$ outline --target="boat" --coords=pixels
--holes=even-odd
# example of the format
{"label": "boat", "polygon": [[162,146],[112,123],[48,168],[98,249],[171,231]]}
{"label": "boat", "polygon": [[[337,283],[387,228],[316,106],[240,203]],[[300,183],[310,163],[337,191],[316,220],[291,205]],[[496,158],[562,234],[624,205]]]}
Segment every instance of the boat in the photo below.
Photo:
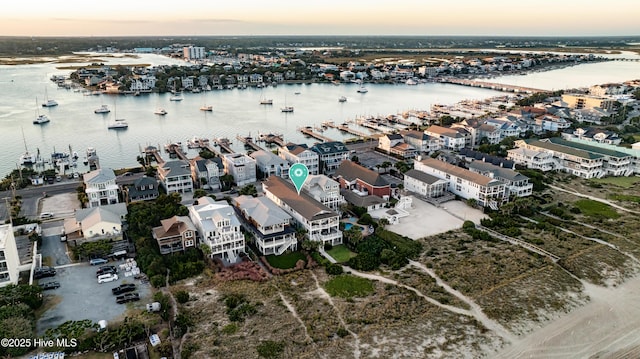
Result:
{"label": "boat", "polygon": [[158,115],[162,115],[163,116],[167,114],[168,113],[165,109],[161,108],[157,108],[154,112],[154,114]]}
{"label": "boat", "polygon": [[344,96],[340,96],[338,100],[340,102],[346,102],[347,100],[348,99]]}
{"label": "boat", "polygon": [[361,85],[358,89],[357,92],[360,93],[367,93],[368,91],[365,87]]}
{"label": "boat", "polygon": [[40,114],[33,120],[33,124],[44,124],[50,122],[50,119],[44,114]]}
{"label": "boat", "polygon": [[191,149],[200,148],[205,147],[209,145],[209,140],[205,138],[200,138],[196,136],[193,137],[187,141],[187,147]]}
{"label": "boat", "polygon": [[418,83],[415,79],[411,78],[410,78],[406,80],[405,84],[408,85],[412,85],[410,86],[417,85]]}
{"label": "boat", "polygon": [[298,92],[294,92],[294,95],[299,95],[302,93],[300,92],[296,91]]}
{"label": "boat", "polygon": [[273,105],[273,100],[271,99],[261,99],[260,102],[261,105]]}
{"label": "boat", "polygon": [[200,110],[204,111],[208,111],[209,112],[213,111],[213,106],[209,105],[202,105],[204,106],[200,107]]}
{"label": "boat", "polygon": [[108,125],[108,129],[120,130],[129,128],[128,127],[128,124],[125,119],[116,119],[114,122]]}
{"label": "boat", "polygon": [[94,113],[99,114],[111,113],[110,112],[110,108],[109,110],[108,105],[104,105],[104,103],[101,107],[94,110]]}
{"label": "boat", "polygon": [[46,88],[45,89],[45,101],[46,102],[42,103],[42,107],[53,107],[58,105],[58,104],[55,100],[51,99],[48,99],[48,96]]}
{"label": "boat", "polygon": [[294,107],[292,106],[286,106],[281,108],[281,112],[291,113],[294,112]]}
{"label": "boat", "polygon": [[25,152],[20,156],[19,160],[19,164],[22,165],[32,165],[36,163],[37,161],[37,156],[34,154],[29,152],[27,147],[26,140],[24,134],[24,130],[22,129],[23,140],[25,147]]}
{"label": "boat", "polygon": [[182,98],[181,93],[176,93],[174,94],[170,97],[170,101],[181,101],[183,100],[183,96]]}

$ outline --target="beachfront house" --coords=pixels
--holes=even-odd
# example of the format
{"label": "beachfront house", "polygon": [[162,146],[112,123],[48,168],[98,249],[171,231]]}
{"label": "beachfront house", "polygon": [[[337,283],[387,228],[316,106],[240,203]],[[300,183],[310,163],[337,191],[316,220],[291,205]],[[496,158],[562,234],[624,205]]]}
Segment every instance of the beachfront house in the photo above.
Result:
{"label": "beachfront house", "polygon": [[245,241],[244,236],[240,229],[241,225],[233,207],[229,205],[226,201],[217,201],[207,196],[199,198],[193,205],[188,206],[189,216],[197,230],[197,234],[200,243],[206,245],[211,251],[210,258],[218,257],[231,262],[235,262],[240,254],[245,251]]}
{"label": "beachfront house", "polygon": [[119,202],[118,193],[119,188],[116,184],[116,177],[114,172],[112,169],[102,168],[90,172],[83,175],[83,180],[88,201],[88,207],[96,207],[98,206],[114,204]]}

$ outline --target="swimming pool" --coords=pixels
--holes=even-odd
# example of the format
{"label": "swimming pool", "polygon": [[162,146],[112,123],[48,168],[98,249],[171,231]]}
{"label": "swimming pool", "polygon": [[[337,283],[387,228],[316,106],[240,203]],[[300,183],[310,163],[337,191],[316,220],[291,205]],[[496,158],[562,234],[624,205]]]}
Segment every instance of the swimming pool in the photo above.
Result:
{"label": "swimming pool", "polygon": [[[345,230],[348,230],[354,226],[354,224],[350,223],[345,223]],[[364,228],[360,226],[356,225],[355,226],[356,228],[362,231],[363,229],[364,231]]]}

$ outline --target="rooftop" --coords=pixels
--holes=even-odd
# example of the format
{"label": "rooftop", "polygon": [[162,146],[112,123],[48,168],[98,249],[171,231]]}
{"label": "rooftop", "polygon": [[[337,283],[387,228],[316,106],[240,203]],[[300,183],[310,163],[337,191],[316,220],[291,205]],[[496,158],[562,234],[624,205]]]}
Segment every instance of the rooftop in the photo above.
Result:
{"label": "rooftop", "polygon": [[344,160],[346,161],[342,161],[335,174],[336,177],[342,177],[346,180],[350,182],[358,179],[366,183],[376,187],[382,187],[389,186],[389,183],[378,173],[372,170],[366,168],[349,160]]}
{"label": "rooftop", "polygon": [[466,169],[440,161],[432,158],[428,158],[420,162],[425,165],[466,180],[483,186],[489,186],[497,184],[501,182],[480,174],[472,172]]}
{"label": "rooftop", "polygon": [[270,176],[263,184],[265,191],[269,192],[282,201],[306,219],[311,221],[338,216],[338,214],[317,201],[307,194],[303,192],[298,193],[292,184],[288,181],[276,176]]}

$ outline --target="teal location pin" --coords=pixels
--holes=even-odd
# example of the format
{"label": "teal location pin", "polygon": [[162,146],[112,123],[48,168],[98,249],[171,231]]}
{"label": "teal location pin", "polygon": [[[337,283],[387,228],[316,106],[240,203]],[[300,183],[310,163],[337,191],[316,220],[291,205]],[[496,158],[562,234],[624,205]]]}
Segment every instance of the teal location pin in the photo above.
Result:
{"label": "teal location pin", "polygon": [[300,163],[296,163],[291,166],[289,170],[289,176],[295,186],[299,195],[303,185],[307,179],[309,175],[309,171],[306,165]]}

